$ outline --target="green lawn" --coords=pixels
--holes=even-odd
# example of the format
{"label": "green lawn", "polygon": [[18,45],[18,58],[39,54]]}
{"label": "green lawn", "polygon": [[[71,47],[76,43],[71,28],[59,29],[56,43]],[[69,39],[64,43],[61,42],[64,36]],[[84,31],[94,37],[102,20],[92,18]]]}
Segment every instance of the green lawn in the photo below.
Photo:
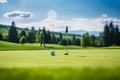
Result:
{"label": "green lawn", "polygon": [[[116,47],[98,48],[90,48],[84,49],[79,46],[69,46],[69,55],[65,56],[64,54],[66,51],[66,46],[57,45],[51,44],[47,44],[47,47],[45,48],[41,48],[38,43],[32,44],[27,44],[23,45],[0,41],[0,80],[120,80],[120,75],[119,77],[120,71],[120,47]],[[50,54],[50,50],[55,50],[56,54],[55,56],[51,56]]]}
{"label": "green lawn", "polygon": [[120,71],[120,51],[119,49],[115,49],[109,50],[111,49],[107,49],[103,50],[69,50],[69,55],[67,56],[64,55],[65,51],[63,50],[55,50],[56,52],[56,56],[52,56],[49,54],[50,50],[39,50],[21,51],[0,51],[0,80],[120,80],[120,75],[119,77]]}
{"label": "green lawn", "polygon": [[69,54],[70,55],[66,56],[63,54],[67,51],[63,50],[55,50],[56,52],[56,56],[51,56],[49,52],[51,51],[49,50],[38,50],[22,51],[0,51],[0,67],[40,67],[38,66],[43,67],[82,67],[86,66],[91,67],[97,67],[95,66],[102,67],[117,67],[115,66],[119,67],[120,65],[120,51],[119,49],[115,49],[109,50],[110,49],[106,50],[69,50]]}
{"label": "green lawn", "polygon": [[[46,44],[46,47],[40,47],[40,44],[38,43],[32,43],[20,44],[16,43],[18,44],[9,42],[1,41],[0,42],[0,51],[7,51],[20,50],[52,50],[50,49],[59,50],[66,50],[66,46],[64,46],[56,44]],[[120,46],[112,47],[114,46],[108,47],[104,47],[100,48],[96,47],[97,48],[93,47],[89,47],[85,49],[86,48],[83,48],[80,46],[69,45],[68,48],[68,49],[81,50],[81,49],[84,50],[92,50],[90,49],[94,50],[98,50],[109,49],[120,49]]]}
{"label": "green lawn", "polygon": [[[19,44],[9,42],[1,41],[0,42],[0,51],[5,51],[18,50],[47,50],[56,49],[57,50],[66,49],[66,46],[64,46],[56,44],[46,44],[46,47],[40,47],[40,44],[38,43],[33,43]],[[82,47],[78,46],[68,46],[69,49],[79,49]]]}

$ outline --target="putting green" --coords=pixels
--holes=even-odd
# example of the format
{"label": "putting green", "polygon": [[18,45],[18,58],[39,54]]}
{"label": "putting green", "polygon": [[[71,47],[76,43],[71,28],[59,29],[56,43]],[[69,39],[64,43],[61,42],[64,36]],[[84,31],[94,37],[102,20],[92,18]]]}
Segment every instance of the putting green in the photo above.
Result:
{"label": "putting green", "polygon": [[63,54],[67,51],[63,50],[55,50],[56,54],[55,56],[51,56],[50,54],[50,50],[36,50],[20,51],[0,51],[0,67],[120,67],[120,49],[107,49],[109,50],[105,49],[107,50],[69,50],[69,55],[65,55]]}

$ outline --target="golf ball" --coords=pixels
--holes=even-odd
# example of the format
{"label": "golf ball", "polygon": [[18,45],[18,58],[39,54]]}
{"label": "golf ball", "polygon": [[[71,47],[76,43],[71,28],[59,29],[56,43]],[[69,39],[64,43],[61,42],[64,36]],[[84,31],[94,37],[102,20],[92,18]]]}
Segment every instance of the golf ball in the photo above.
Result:
{"label": "golf ball", "polygon": [[53,50],[51,50],[50,53],[53,57],[55,55],[55,51]]}

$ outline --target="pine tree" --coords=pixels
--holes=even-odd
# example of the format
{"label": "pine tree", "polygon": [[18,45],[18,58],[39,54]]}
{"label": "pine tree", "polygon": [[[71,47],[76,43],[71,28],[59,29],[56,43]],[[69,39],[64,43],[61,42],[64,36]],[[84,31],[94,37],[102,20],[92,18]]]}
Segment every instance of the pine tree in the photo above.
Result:
{"label": "pine tree", "polygon": [[81,46],[85,48],[88,48],[86,47],[90,46],[89,33],[84,33],[86,34],[83,34],[81,41]]}
{"label": "pine tree", "polygon": [[0,35],[0,40],[3,40],[3,36],[1,32]]}
{"label": "pine tree", "polygon": [[118,40],[118,46],[120,46],[120,33],[119,31]]}
{"label": "pine tree", "polygon": [[47,31],[46,36],[46,43],[51,43],[52,42],[51,39],[51,35],[50,31]]}
{"label": "pine tree", "polygon": [[40,36],[41,29],[39,27],[38,34],[38,36],[37,37],[39,42]]}
{"label": "pine tree", "polygon": [[9,29],[8,37],[8,41],[16,43],[18,43],[18,33],[15,26],[15,22],[13,21]]}
{"label": "pine tree", "polygon": [[93,35],[92,34],[89,38],[91,39],[89,39],[90,41],[90,46],[96,46],[96,37]]}
{"label": "pine tree", "polygon": [[51,38],[52,44],[56,44],[56,38],[54,33],[53,32]]}
{"label": "pine tree", "polygon": [[120,46],[120,38],[118,25],[116,25],[115,32],[115,44],[118,46]]}
{"label": "pine tree", "polygon": [[75,45],[76,45],[76,37],[77,36],[73,35],[72,44]]}
{"label": "pine tree", "polygon": [[75,44],[75,45],[80,46],[81,44],[80,45],[80,40],[81,39],[77,38]]}
{"label": "pine tree", "polygon": [[30,32],[28,32],[27,42],[32,43],[34,43],[36,40],[36,33],[34,27],[32,27]]}
{"label": "pine tree", "polygon": [[99,33],[101,34],[97,37],[96,44],[98,47],[103,47],[105,42],[104,41],[103,33]]}
{"label": "pine tree", "polygon": [[110,32],[110,36],[109,34],[110,40],[109,38],[110,44],[108,45],[112,46],[111,45],[115,44],[115,30],[114,25],[112,20],[109,25]]}
{"label": "pine tree", "polygon": [[60,33],[59,37],[59,41],[63,42],[61,41],[64,39],[62,37],[62,33]]}
{"label": "pine tree", "polygon": [[104,40],[104,45],[107,46],[105,47],[110,46],[111,42],[110,44],[111,40],[110,42],[110,30],[108,25],[106,24],[104,28],[103,36]]}
{"label": "pine tree", "polygon": [[58,44],[62,45],[63,37],[62,38],[62,33],[60,33],[59,36],[59,40]]}

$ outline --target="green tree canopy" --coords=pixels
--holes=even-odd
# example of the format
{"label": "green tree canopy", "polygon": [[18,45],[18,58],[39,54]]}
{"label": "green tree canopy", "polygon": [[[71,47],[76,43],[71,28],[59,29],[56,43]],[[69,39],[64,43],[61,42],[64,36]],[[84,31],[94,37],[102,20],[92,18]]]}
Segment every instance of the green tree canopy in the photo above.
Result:
{"label": "green tree canopy", "polygon": [[8,37],[8,41],[16,43],[18,43],[18,33],[15,26],[15,22],[13,21],[11,24],[10,29],[9,27]]}

